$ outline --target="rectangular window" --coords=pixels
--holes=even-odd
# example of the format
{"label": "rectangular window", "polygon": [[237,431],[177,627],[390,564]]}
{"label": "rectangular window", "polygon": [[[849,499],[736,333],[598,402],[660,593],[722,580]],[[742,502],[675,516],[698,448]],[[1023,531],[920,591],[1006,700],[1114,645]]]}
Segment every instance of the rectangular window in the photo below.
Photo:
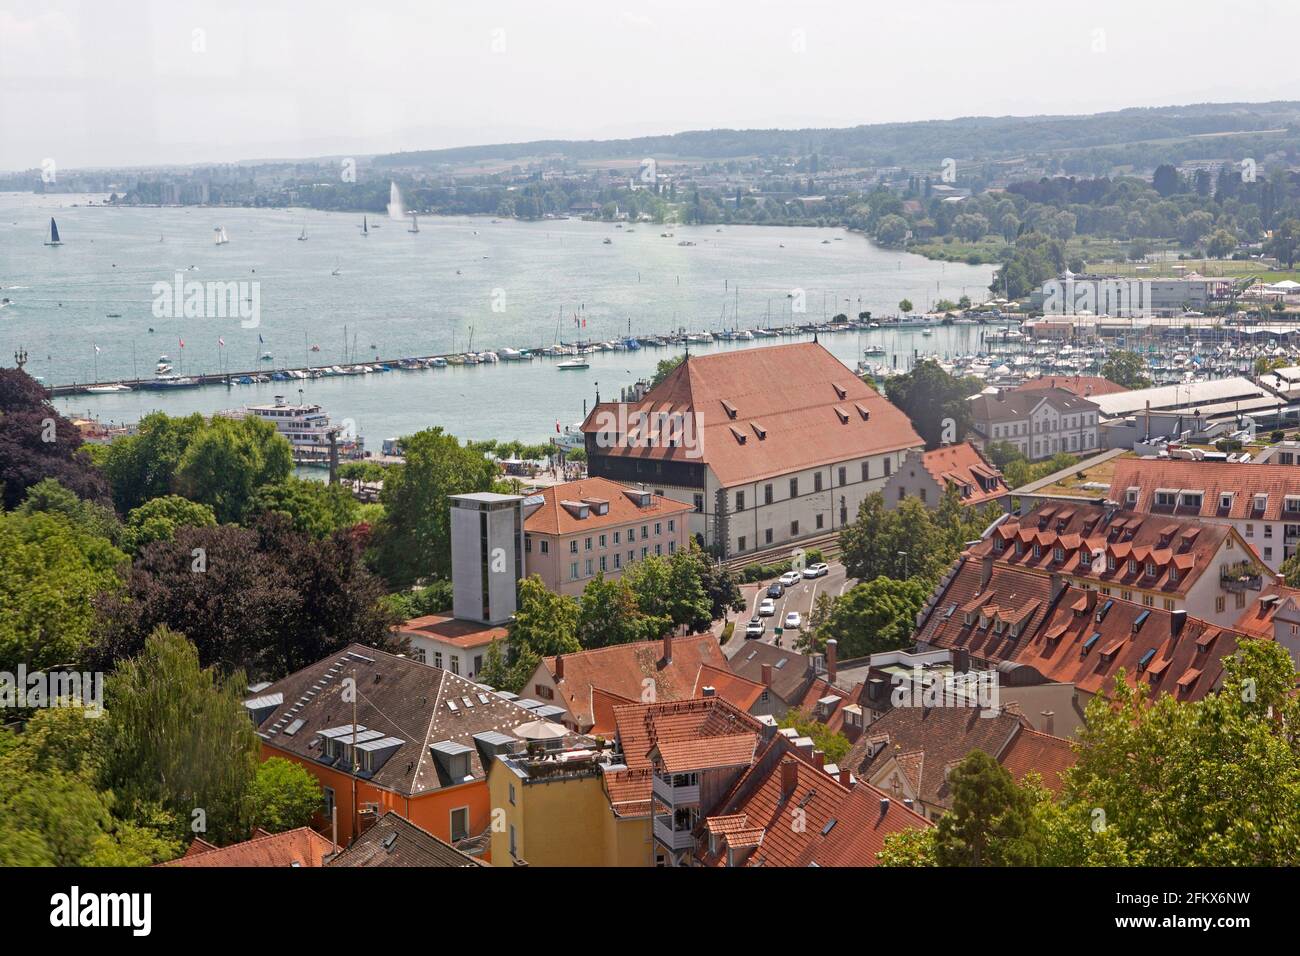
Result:
{"label": "rectangular window", "polygon": [[669,540],[669,554],[675,554],[676,544],[676,540]]}
{"label": "rectangular window", "polygon": [[773,501],[773,485],[769,483],[764,486],[764,503],[770,505]]}
{"label": "rectangular window", "polygon": [[1226,603],[1223,596],[1216,597],[1215,607],[1216,613],[1220,613],[1224,612]]}
{"label": "rectangular window", "polygon": [[460,672],[460,657],[451,654],[450,659],[451,668],[450,669],[452,674],[459,676]]}
{"label": "rectangular window", "polygon": [[469,836],[469,807],[460,807],[450,810],[450,838],[453,842],[464,839]]}
{"label": "rectangular window", "polygon": [[746,548],[746,537],[741,535],[738,539],[737,547],[738,551],[743,552]]}
{"label": "rectangular window", "polygon": [[889,477],[892,473],[892,458],[887,457],[884,461],[884,475]]}
{"label": "rectangular window", "polygon": [[602,573],[608,571],[607,564],[607,558],[605,555],[601,555],[599,559],[599,566]]}
{"label": "rectangular window", "polygon": [[569,544],[570,544],[569,550],[571,554],[578,554],[578,543],[576,539],[572,539]]}
{"label": "rectangular window", "polygon": [[698,494],[694,494],[694,509],[695,513],[704,513],[704,498],[703,494],[696,493]]}
{"label": "rectangular window", "polygon": [[870,480],[870,461],[863,461],[861,464],[861,480],[865,482]]}
{"label": "rectangular window", "polygon": [[437,650],[434,654],[434,666],[439,669],[443,669],[443,653]]}
{"label": "rectangular window", "polygon": [[589,536],[584,539],[584,550],[588,551],[592,550],[592,543],[593,539]]}
{"label": "rectangular window", "polygon": [[790,532],[792,536],[797,536],[799,532],[799,523],[797,520],[790,523],[791,530]]}
{"label": "rectangular window", "polygon": [[570,570],[570,576],[571,580],[576,580],[579,576],[579,565],[576,561],[571,563]]}
{"label": "rectangular window", "polygon": [[840,486],[844,486],[847,482],[847,468],[841,465],[838,469],[838,482]]}
{"label": "rectangular window", "polygon": [[607,546],[607,535],[601,534],[599,537],[599,547],[603,549]]}
{"label": "rectangular window", "polygon": [[819,513],[815,516],[815,525],[817,529],[823,528],[824,520],[823,514]]}
{"label": "rectangular window", "polygon": [[593,563],[591,558],[586,558],[584,564],[585,576],[591,576],[593,572]]}
{"label": "rectangular window", "polygon": [[621,544],[621,531],[615,531],[613,534],[613,542],[615,546]]}
{"label": "rectangular window", "polygon": [[670,533],[675,532],[675,519],[670,519],[668,522],[668,529]]}
{"label": "rectangular window", "polygon": [[743,511],[745,508],[745,494],[742,490],[735,493],[735,511]]}
{"label": "rectangular window", "polygon": [[771,544],[773,540],[773,530],[769,528],[765,530],[765,544]]}
{"label": "rectangular window", "polygon": [[662,532],[662,526],[660,522],[656,522],[654,526],[654,532],[655,536],[660,536]]}
{"label": "rectangular window", "polygon": [[647,540],[649,536],[648,529],[648,525],[643,525],[641,528],[641,540]]}
{"label": "rectangular window", "polygon": [[614,567],[616,570],[621,569],[622,563],[622,557],[621,553],[615,553],[613,557],[614,557]]}
{"label": "rectangular window", "polygon": [[798,477],[790,478],[789,486],[790,484],[790,497],[794,498],[798,497]]}
{"label": "rectangular window", "polygon": [[545,539],[540,540],[540,551],[543,555],[549,553],[549,542]]}
{"label": "rectangular window", "polygon": [[823,490],[823,486],[822,473],[819,471],[814,474],[814,491],[819,492]]}

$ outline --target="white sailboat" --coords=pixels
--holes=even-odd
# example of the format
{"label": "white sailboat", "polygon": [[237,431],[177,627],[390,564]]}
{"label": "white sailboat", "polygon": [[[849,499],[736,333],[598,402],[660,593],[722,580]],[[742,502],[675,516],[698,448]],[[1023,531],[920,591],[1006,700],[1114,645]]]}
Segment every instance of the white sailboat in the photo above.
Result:
{"label": "white sailboat", "polygon": [[55,220],[52,216],[50,221],[48,237],[44,244],[46,246],[56,247],[62,244]]}
{"label": "white sailboat", "polygon": [[363,237],[368,237],[369,233],[369,229],[368,224],[367,217],[363,215],[363,219],[362,232]]}
{"label": "white sailboat", "polygon": [[413,212],[411,215],[412,226],[407,231],[414,234],[419,233],[418,218]]}
{"label": "white sailboat", "polygon": [[390,219],[396,221],[400,221],[405,219],[407,215],[399,188],[395,181],[390,181],[390,199],[387,209]]}
{"label": "white sailboat", "polygon": [[298,241],[307,241],[309,237],[308,237],[306,224],[304,223],[300,236],[298,237]]}
{"label": "white sailboat", "polygon": [[214,233],[215,245],[223,245],[229,243],[229,238],[224,227],[214,227]]}
{"label": "white sailboat", "polygon": [[333,277],[337,277],[341,276],[341,260],[336,260],[336,266],[331,274]]}

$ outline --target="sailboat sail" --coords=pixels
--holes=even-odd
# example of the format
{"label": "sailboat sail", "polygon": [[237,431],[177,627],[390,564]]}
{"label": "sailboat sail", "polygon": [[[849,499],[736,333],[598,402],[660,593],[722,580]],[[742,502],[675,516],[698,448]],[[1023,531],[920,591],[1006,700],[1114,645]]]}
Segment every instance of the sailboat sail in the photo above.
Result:
{"label": "sailboat sail", "polygon": [[408,231],[408,232],[413,233],[419,233],[418,218],[414,212],[411,216],[412,224]]}
{"label": "sailboat sail", "polygon": [[229,240],[226,230],[222,227],[214,227],[214,240],[216,245],[228,244]]}
{"label": "sailboat sail", "polygon": [[57,246],[62,244],[55,219],[52,216],[50,220],[49,239],[44,244],[48,246]]}
{"label": "sailboat sail", "polygon": [[363,214],[363,223],[362,232],[363,236],[368,236],[368,231],[369,233],[367,218]]}
{"label": "sailboat sail", "polygon": [[390,181],[390,200],[387,209],[390,219],[397,221],[405,220],[407,214],[405,210],[400,190],[395,181]]}
{"label": "sailboat sail", "polygon": [[304,224],[300,235],[298,238],[299,241],[305,241],[308,239],[307,230],[306,224]]}

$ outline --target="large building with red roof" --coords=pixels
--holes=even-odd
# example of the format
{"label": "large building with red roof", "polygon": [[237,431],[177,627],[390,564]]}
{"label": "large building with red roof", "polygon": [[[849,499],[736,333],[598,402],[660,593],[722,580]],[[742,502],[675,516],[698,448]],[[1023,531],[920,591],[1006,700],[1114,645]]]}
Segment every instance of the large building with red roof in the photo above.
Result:
{"label": "large building with red roof", "polygon": [[1062,578],[1078,586],[1097,589],[1103,595],[1166,611],[1180,610],[1211,623],[1229,627],[1274,579],[1250,543],[1231,526],[1205,523],[1198,519],[1119,510],[1115,506],[1047,501],[1024,516],[1009,516],[970,550],[976,558],[988,557],[1000,565],[1027,568]]}
{"label": "large building with red roof", "polygon": [[550,591],[579,597],[587,584],[598,574],[614,579],[636,562],[650,556],[669,556],[688,545],[691,506],[664,496],[596,476],[544,488],[524,500],[524,534],[527,574],[537,574]]}
{"label": "large building with red roof", "polygon": [[1285,560],[1295,554],[1300,542],[1300,471],[1268,464],[1140,458],[1116,459],[1108,498],[1128,509],[1146,514],[1230,526],[1249,542],[1269,568],[1277,571]]}
{"label": "large building with red roof", "polygon": [[950,489],[955,491],[963,506],[978,507],[1007,498],[1009,490],[1001,472],[969,441],[927,451],[913,450],[885,486],[884,495],[886,507],[894,508],[909,496],[918,498],[931,509],[936,509]]}
{"label": "large building with red roof", "polygon": [[583,423],[590,474],[653,491],[691,506],[690,531],[728,557],[760,552],[840,530],[855,517],[861,501],[872,492],[880,491],[908,452],[924,445],[905,415],[822,346],[815,342],[758,347],[688,358],[637,403],[598,403]]}

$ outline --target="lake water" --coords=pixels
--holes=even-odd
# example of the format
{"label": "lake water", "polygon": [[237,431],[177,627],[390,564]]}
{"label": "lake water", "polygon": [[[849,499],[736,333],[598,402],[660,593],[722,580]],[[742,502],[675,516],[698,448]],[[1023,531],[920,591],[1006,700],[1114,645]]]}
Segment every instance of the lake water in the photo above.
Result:
{"label": "lake water", "polygon": [[[0,310],[0,355],[6,363],[19,346],[29,352],[28,370],[51,384],[150,376],[161,354],[167,355],[178,373],[215,373],[463,351],[473,349],[532,348],[575,339],[612,340],[631,334],[785,324],[791,320],[791,291],[801,289],[808,321],[838,312],[892,314],[905,296],[919,309],[942,298],[984,297],[993,269],[938,262],[883,249],[840,229],[636,225],[632,228],[575,220],[536,222],[453,217],[421,218],[418,235],[407,232],[409,223],[371,216],[369,237],[361,236],[361,216],[298,210],[98,207],[82,196],[0,195],[0,295],[12,301]],[[277,394],[319,402],[337,420],[350,418],[375,450],[383,439],[437,424],[462,437],[539,440],[579,418],[598,390],[609,399],[680,348],[590,354],[588,371],[557,371],[553,360],[238,386],[59,398],[60,410],[129,422],[156,408],[176,415],[270,401]],[[174,282],[178,271],[186,281],[257,282],[258,326],[243,328],[239,318],[157,317],[155,284]],[[866,345],[883,344],[889,354],[869,361],[907,367],[917,353],[946,355],[978,349],[980,326],[937,327],[931,336],[897,330],[823,336],[822,342],[852,368]],[[690,346],[694,353],[749,347],[791,339]],[[57,217],[63,246],[43,246],[50,215]],[[230,242],[214,244],[216,227],[224,228]]]}

